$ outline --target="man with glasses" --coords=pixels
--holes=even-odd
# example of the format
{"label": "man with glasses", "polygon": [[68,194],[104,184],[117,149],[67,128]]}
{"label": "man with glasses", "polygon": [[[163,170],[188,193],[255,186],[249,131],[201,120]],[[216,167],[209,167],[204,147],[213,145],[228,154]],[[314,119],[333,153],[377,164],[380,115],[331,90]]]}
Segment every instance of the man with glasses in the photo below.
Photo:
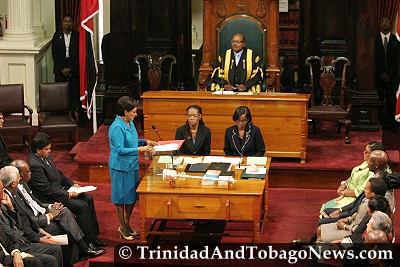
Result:
{"label": "man with glasses", "polygon": [[217,65],[212,74],[212,79],[211,90],[213,91],[218,90],[233,91],[246,92],[244,91],[260,92],[260,82],[263,77],[263,72],[260,66],[260,57],[253,52],[254,51],[245,47],[246,44],[244,35],[240,34],[236,34],[232,37],[231,44],[231,49],[227,50],[224,56],[219,56],[218,59]]}
{"label": "man with glasses", "polygon": [[[4,167],[9,165],[13,159],[9,156],[3,137],[0,134],[0,169]],[[0,128],[2,128],[4,123],[4,120],[3,111],[0,107]]]}

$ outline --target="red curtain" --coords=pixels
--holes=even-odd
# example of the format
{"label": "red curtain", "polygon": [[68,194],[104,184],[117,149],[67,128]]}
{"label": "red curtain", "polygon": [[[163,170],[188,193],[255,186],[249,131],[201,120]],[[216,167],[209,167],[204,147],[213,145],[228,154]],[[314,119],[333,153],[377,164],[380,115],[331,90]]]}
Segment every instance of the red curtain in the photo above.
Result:
{"label": "red curtain", "polygon": [[56,18],[56,28],[57,30],[61,30],[62,21],[63,15],[67,13],[71,14],[74,18],[74,30],[79,31],[80,27],[80,10],[81,0],[56,0],[55,4]]}
{"label": "red curtain", "polygon": [[378,13],[377,22],[378,28],[379,30],[380,19],[383,17],[388,17],[392,23],[393,24],[394,24],[397,12],[398,12],[399,6],[399,2],[400,0],[378,0]]}

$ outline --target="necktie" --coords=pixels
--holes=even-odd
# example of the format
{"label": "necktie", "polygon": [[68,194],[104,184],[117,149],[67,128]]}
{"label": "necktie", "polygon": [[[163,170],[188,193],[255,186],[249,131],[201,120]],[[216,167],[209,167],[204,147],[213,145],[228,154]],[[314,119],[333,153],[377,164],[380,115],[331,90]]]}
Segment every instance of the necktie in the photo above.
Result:
{"label": "necktie", "polygon": [[238,54],[236,54],[235,57],[235,61],[236,67],[238,64],[240,59],[240,55]]}
{"label": "necktie", "polygon": [[386,58],[387,52],[388,40],[386,35],[384,38],[384,45],[383,43],[384,47],[385,59],[385,70],[386,68]]}
{"label": "necktie", "polygon": [[384,39],[384,47],[385,55],[387,51],[388,41],[387,36],[385,36]]}
{"label": "necktie", "polygon": [[45,214],[46,210],[46,209],[42,207],[34,200],[32,198],[30,195],[22,185],[22,187],[18,189],[20,189],[20,191],[25,199],[29,204],[30,206],[33,210],[36,216],[38,212],[41,214]]}

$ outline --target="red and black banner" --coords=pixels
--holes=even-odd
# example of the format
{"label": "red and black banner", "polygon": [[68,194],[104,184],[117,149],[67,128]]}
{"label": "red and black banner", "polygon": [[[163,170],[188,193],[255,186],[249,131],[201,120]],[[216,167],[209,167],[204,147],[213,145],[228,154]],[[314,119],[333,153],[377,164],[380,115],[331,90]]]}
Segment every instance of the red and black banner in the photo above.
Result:
{"label": "red and black banner", "polygon": [[80,36],[79,53],[80,57],[79,61],[80,65],[80,99],[82,103],[82,107],[87,110],[87,115],[90,119],[93,99],[92,98],[93,91],[95,90],[97,83],[97,74],[98,72],[94,50],[93,27],[93,17],[98,13],[99,9],[99,5],[98,0],[81,0],[80,19]]}

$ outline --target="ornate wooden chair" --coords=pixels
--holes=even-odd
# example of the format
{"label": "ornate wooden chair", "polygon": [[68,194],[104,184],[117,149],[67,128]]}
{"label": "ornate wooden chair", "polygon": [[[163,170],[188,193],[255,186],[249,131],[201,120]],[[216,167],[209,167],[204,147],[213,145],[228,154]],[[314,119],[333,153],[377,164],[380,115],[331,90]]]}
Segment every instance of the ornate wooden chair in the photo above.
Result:
{"label": "ornate wooden chair", "polygon": [[[312,120],[313,126],[313,131],[316,132],[318,120],[338,121],[338,128],[337,132],[341,133],[341,124],[345,124],[345,143],[350,144],[349,133],[351,125],[350,114],[351,108],[350,91],[346,86],[346,71],[350,64],[349,58],[341,57],[335,58],[331,56],[324,56],[321,58],[317,56],[311,56],[306,59],[306,65],[308,65],[310,70],[310,85],[311,89],[310,106],[308,110],[308,118]],[[319,84],[321,91],[320,95],[322,99],[319,104],[315,104],[316,99],[317,87],[314,80],[317,69],[321,72],[319,78]],[[336,86],[337,81],[340,81],[340,85]]]}
{"label": "ornate wooden chair", "polygon": [[[177,62],[175,56],[168,54],[163,56],[158,52],[153,52],[148,55],[142,54],[137,55],[134,60],[138,67],[138,78],[141,85],[142,83],[142,69],[141,65],[139,61],[141,59],[145,59],[147,64],[147,79],[149,83],[151,91],[155,91],[159,90],[159,86],[161,81],[163,77],[167,77],[167,84],[168,90],[171,86],[173,67]],[[164,68],[167,72],[166,74],[162,73]],[[164,61],[166,66],[162,66]]]}

